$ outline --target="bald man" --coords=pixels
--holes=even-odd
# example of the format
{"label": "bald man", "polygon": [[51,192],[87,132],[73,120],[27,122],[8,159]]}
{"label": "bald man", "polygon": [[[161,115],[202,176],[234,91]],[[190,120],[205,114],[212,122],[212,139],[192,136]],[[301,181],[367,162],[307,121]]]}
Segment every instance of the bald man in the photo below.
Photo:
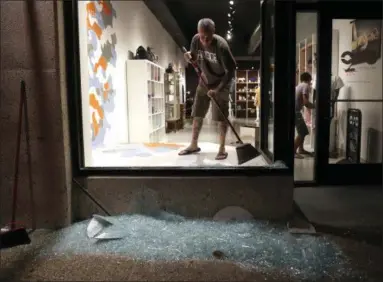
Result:
{"label": "bald man", "polygon": [[[196,62],[202,71],[202,79],[207,83],[208,88],[200,81],[196,91],[192,112],[193,119],[192,138],[191,144],[185,149],[178,153],[182,156],[200,152],[198,145],[198,138],[202,127],[203,121],[210,106],[210,97],[214,96],[223,112],[227,117],[229,113],[229,92],[230,84],[235,74],[236,63],[229,46],[226,40],[215,33],[215,23],[210,19],[201,19],[198,23],[197,28],[198,32],[192,39],[190,51],[184,54],[187,62]],[[212,117],[213,121],[217,121],[219,125],[219,149],[215,160],[223,160],[227,158],[227,153],[225,150],[225,142],[227,130],[227,124],[224,118],[213,103],[212,112]]]}

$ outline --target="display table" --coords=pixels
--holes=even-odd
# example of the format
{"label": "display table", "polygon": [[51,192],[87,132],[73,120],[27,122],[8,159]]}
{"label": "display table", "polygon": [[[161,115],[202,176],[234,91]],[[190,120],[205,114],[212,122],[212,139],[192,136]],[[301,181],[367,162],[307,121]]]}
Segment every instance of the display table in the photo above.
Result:
{"label": "display table", "polygon": [[172,132],[176,132],[177,130],[181,130],[183,127],[183,122],[181,118],[175,118],[173,119],[167,119],[166,122],[166,133]]}

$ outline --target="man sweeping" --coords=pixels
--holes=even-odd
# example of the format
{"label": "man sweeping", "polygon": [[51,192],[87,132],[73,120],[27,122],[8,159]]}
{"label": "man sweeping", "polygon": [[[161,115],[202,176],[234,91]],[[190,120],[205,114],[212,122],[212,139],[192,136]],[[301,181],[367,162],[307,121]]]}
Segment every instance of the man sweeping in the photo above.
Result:
{"label": "man sweeping", "polygon": [[[198,145],[198,138],[202,127],[203,121],[210,106],[210,97],[215,97],[221,109],[227,117],[229,113],[229,93],[230,83],[235,74],[236,63],[229,46],[226,40],[215,33],[215,23],[210,19],[205,18],[198,21],[198,32],[192,39],[190,51],[185,53],[185,60],[189,62],[193,61],[198,64],[202,72],[202,78],[206,83],[208,87],[205,87],[203,82],[200,81],[197,87],[192,112],[193,121],[192,132],[192,140],[190,145],[178,154],[182,156],[200,152]],[[227,124],[224,118],[214,104],[212,106],[212,120],[218,122],[219,128],[219,149],[215,160],[222,160],[226,159],[228,154],[225,149],[225,142],[227,130]]]}

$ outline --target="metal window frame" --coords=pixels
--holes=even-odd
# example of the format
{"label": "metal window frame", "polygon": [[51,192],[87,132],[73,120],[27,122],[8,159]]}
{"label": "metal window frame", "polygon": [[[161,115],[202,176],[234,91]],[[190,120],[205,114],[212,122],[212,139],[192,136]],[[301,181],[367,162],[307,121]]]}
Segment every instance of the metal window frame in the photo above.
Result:
{"label": "metal window frame", "polygon": [[[295,70],[294,64],[295,58],[295,44],[291,42],[291,37],[295,32],[294,1],[265,0],[261,2],[262,7],[261,22],[262,33],[261,54],[262,58],[261,65],[261,73],[262,79],[261,84],[261,150],[273,161],[279,160],[284,162],[289,168],[293,174],[294,162],[293,146],[294,142],[294,96],[290,97],[287,93],[293,93],[295,88],[291,81],[295,81]],[[269,152],[268,141],[269,130],[268,126],[262,126],[268,124],[269,108],[268,98],[269,100],[270,72],[269,49],[270,41],[268,37],[263,35],[269,30],[270,23],[268,17],[270,5],[274,10],[274,39],[272,43],[274,44],[274,96],[273,115],[274,119],[273,146],[273,152]]]}

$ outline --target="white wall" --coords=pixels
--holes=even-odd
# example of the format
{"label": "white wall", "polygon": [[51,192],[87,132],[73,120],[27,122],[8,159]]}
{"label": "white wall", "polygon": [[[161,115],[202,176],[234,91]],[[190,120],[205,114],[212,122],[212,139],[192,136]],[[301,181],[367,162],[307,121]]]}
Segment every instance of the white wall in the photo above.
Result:
{"label": "white wall", "polygon": [[[110,126],[105,135],[105,138],[101,145],[108,146],[112,146],[118,143],[127,142],[128,138],[127,103],[127,95],[126,84],[132,82],[126,82],[126,65],[129,51],[135,53],[137,47],[141,45],[145,47],[149,46],[153,48],[154,53],[159,56],[159,65],[165,68],[170,62],[174,63],[176,67],[182,67],[184,72],[184,62],[182,53],[172,38],[142,1],[110,1],[117,16],[113,19],[113,27],[107,27],[104,31],[100,41],[103,43],[110,39],[112,34],[116,34],[117,42],[115,46],[116,55],[117,55],[116,67],[110,68],[109,72],[113,78],[113,86],[115,90],[115,94],[113,103],[115,108],[107,114],[107,119]],[[86,147],[86,155],[89,155],[89,149],[91,141],[91,131],[85,129],[90,127],[89,93],[87,45],[86,6],[88,1],[79,1],[79,22],[81,67],[82,81],[83,113],[84,143]],[[90,164],[88,157],[86,162]]]}
{"label": "white wall", "polygon": [[[183,66],[184,63],[183,54],[169,34],[165,30],[160,23],[147,7],[143,1],[112,1],[115,9],[121,15],[117,17],[114,28],[117,32],[117,41],[116,49],[118,56],[116,78],[119,83],[115,86],[117,87],[116,105],[122,105],[125,107],[117,107],[111,122],[119,125],[112,128],[111,137],[114,141],[121,142],[128,142],[127,100],[126,80],[125,63],[128,58],[128,51],[135,53],[137,47],[141,45],[145,47],[151,46],[155,54],[159,56],[159,65],[165,68],[170,62],[174,62],[178,66]],[[135,83],[128,80],[127,83]],[[109,144],[114,142],[111,140]]]}
{"label": "white wall", "polygon": [[298,12],[296,18],[296,41],[297,43],[302,41],[306,39],[306,38],[310,38],[312,34],[316,34],[317,32],[317,14],[315,11],[314,13],[310,12]]}
{"label": "white wall", "polygon": [[[318,37],[317,39],[317,34],[318,14],[315,12],[298,12],[296,18],[296,42],[297,44],[307,39],[311,39],[314,34],[314,39],[317,43]],[[333,29],[332,34],[333,41],[332,44],[332,56],[333,60],[332,67],[332,74],[337,76],[338,70],[338,61],[333,59],[338,57],[338,31]],[[296,60],[298,63],[299,50],[300,49],[296,48]],[[316,73],[311,74],[315,77]]]}
{"label": "white wall", "polygon": [[[365,63],[354,66],[355,72],[347,74],[344,70],[348,67],[341,60],[340,56],[343,52],[351,50],[352,30],[351,20],[333,20],[333,28],[339,31],[339,54],[338,58],[339,68],[338,74],[342,79],[345,85],[340,94],[340,99],[382,99],[382,67],[383,45],[383,40],[382,43],[381,58],[375,64],[371,65]],[[346,123],[345,116],[348,107],[362,110],[362,126],[361,157],[362,160],[367,160],[371,157],[371,148],[367,148],[369,135],[368,132],[370,128],[379,132],[379,139],[373,146],[374,155],[376,155],[375,162],[382,161],[382,102],[351,102],[349,103],[338,103],[338,115],[342,117],[340,121],[340,128],[343,129],[339,136],[342,144],[344,144]]]}

